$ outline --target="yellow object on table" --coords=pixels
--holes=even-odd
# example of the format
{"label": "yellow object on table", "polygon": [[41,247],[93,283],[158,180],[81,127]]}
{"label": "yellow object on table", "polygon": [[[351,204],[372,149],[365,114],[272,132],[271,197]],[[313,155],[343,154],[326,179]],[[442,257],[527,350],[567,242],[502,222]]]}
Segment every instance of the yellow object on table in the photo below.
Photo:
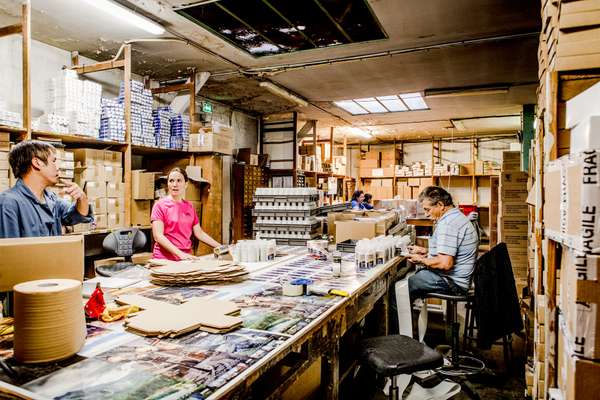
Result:
{"label": "yellow object on table", "polygon": [[126,317],[141,310],[140,308],[134,305],[125,305],[121,306],[107,306],[104,310],[100,317],[104,322],[113,322]]}
{"label": "yellow object on table", "polygon": [[5,318],[1,318],[0,321],[0,336],[11,334],[14,332],[14,318],[7,317]]}

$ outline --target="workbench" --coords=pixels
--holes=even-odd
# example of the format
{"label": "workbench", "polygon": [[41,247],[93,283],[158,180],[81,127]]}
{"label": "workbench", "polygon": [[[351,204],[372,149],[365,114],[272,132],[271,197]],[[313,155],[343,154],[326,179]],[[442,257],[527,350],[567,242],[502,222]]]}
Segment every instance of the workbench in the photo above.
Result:
{"label": "workbench", "polygon": [[[402,258],[396,257],[385,264],[352,276],[336,278],[331,274],[331,262],[310,259],[305,248],[288,248],[288,255],[264,265],[256,263],[248,267],[251,272],[248,280],[234,285],[190,287],[155,287],[144,281],[119,290],[115,294],[130,292],[167,299],[204,295],[235,301],[242,310],[243,328],[226,334],[217,335],[198,331],[173,339],[144,338],[123,330],[122,321],[108,324],[97,321],[88,324],[88,338],[83,349],[68,360],[37,366],[20,366],[11,356],[10,342],[0,340],[0,355],[20,375],[16,382],[0,371],[0,393],[12,390],[28,390],[41,397],[82,398],[113,397],[126,394],[136,399],[161,394],[160,398],[257,399],[282,398],[286,392],[308,368],[320,362],[320,392],[318,398],[337,399],[340,395],[340,385],[351,373],[357,364],[355,346],[345,351],[349,336],[354,337],[359,330],[369,336],[387,334],[388,289],[395,280],[404,276],[408,271]],[[281,288],[277,282],[282,273],[291,269],[309,275],[319,286],[345,289],[350,296],[316,296],[286,297],[281,295]],[[344,262],[353,262],[353,254],[344,254]],[[357,325],[368,316],[368,324]]]}

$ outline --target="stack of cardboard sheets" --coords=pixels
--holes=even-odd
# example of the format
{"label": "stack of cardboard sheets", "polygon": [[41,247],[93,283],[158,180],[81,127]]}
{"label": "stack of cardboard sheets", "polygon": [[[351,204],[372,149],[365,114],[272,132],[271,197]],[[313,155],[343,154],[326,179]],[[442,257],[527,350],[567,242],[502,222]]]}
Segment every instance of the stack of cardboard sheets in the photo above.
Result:
{"label": "stack of cardboard sheets", "polygon": [[246,279],[248,272],[243,266],[235,264],[233,261],[208,259],[198,259],[200,260],[183,261],[150,260],[151,267],[154,266],[151,273],[151,283],[158,285],[169,286],[182,286],[236,282]]}
{"label": "stack of cardboard sheets", "polygon": [[240,309],[234,302],[200,297],[192,298],[180,305],[175,305],[137,295],[123,295],[116,300],[120,304],[136,305],[144,310],[126,321],[127,330],[143,336],[174,337],[196,330],[201,330],[213,333],[224,333],[241,327],[243,320],[239,317]]}

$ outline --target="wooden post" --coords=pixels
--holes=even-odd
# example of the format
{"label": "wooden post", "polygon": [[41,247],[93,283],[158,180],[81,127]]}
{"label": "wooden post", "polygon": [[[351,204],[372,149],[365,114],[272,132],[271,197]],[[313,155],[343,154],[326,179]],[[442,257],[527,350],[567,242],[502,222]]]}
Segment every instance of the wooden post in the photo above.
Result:
{"label": "wooden post", "polygon": [[316,165],[316,161],[317,137],[317,130],[316,125],[317,123],[315,119],[312,129],[313,137],[313,148],[315,163],[314,167],[315,171],[314,172],[315,180],[315,184],[318,188],[318,174]]}
{"label": "wooden post", "polygon": [[330,144],[329,159],[332,164],[333,162],[333,156],[334,138],[334,126],[330,127]]}
{"label": "wooden post", "polygon": [[556,278],[557,262],[560,262],[558,251],[557,243],[548,238],[548,245],[546,269],[546,276],[545,299],[546,303],[545,312],[544,333],[545,337],[544,358],[545,362],[544,379],[545,393],[548,393],[548,389],[556,386],[556,345],[558,328],[556,314]]}
{"label": "wooden post", "polygon": [[[297,112],[294,111],[292,117],[293,125],[292,130],[293,128],[293,144],[292,142],[293,150],[293,154],[292,177],[293,181],[292,183],[292,187],[297,187],[298,182],[297,173],[297,163],[298,151],[297,134],[298,136],[297,127]],[[261,137],[261,153],[262,151],[262,135]]]}
{"label": "wooden post", "polygon": [[132,165],[132,147],[131,114],[131,44],[125,45],[123,54],[124,60],[124,108],[125,130],[125,139],[124,164],[124,185],[125,191],[124,195],[125,199],[125,226],[131,226],[132,205],[132,181],[131,177]]}
{"label": "wooden post", "polygon": [[195,120],[196,108],[196,100],[195,102],[196,94],[196,82],[195,78],[196,74],[196,70],[194,68],[193,70],[190,77],[190,87],[189,92],[190,98],[189,111],[190,123],[190,127],[194,124]]}
{"label": "wooden post", "polygon": [[22,97],[23,107],[22,111],[23,115],[23,127],[26,132],[26,138],[27,140],[31,139],[31,91],[30,68],[30,45],[31,36],[30,15],[31,17],[30,1],[28,0],[22,5],[22,14],[21,18],[22,32],[22,66],[23,90]]}

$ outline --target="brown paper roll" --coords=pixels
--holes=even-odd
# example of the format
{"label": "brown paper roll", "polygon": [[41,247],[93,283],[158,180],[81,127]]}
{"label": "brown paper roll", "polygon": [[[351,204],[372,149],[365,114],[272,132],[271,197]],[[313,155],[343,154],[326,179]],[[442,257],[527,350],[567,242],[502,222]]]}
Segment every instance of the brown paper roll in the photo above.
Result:
{"label": "brown paper roll", "polygon": [[26,363],[33,363],[54,361],[67,358],[78,352],[84,344],[86,336],[85,318],[82,301],[81,290],[81,284],[78,280],[62,279],[46,279],[26,282],[14,286],[14,314],[15,318],[14,355],[19,362]]}

